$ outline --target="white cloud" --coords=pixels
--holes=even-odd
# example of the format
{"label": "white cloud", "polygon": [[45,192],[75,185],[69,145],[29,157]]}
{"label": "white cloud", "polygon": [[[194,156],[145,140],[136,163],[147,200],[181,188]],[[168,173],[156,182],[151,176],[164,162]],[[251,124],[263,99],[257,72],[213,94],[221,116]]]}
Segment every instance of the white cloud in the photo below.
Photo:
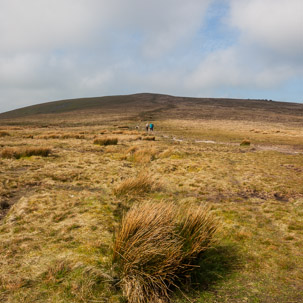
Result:
{"label": "white cloud", "polygon": [[241,33],[241,38],[247,43],[252,45],[257,44],[262,47],[267,48],[273,52],[286,55],[302,55],[303,51],[303,0],[231,0],[231,12],[229,21],[231,25],[237,28]]}
{"label": "white cloud", "polygon": [[0,51],[9,53],[28,52],[37,52],[56,49],[62,47],[70,47],[80,45],[85,41],[87,33],[94,28],[94,13],[88,9],[90,7],[84,5],[84,1],[77,1],[67,0],[61,1],[55,0],[51,1],[45,0],[2,0],[0,8],[0,34],[1,40]]}
{"label": "white cloud", "polygon": [[151,1],[133,0],[76,0],[1,0],[0,9],[0,34],[1,40],[0,51],[10,53],[24,51],[28,52],[51,51],[56,49],[77,47],[88,48],[107,43],[116,43],[117,35],[133,33],[143,37],[143,49],[146,54],[155,54],[160,55],[164,52],[169,50],[200,26],[207,7],[211,0],[168,0],[164,1],[156,0]]}
{"label": "white cloud", "polygon": [[[28,104],[57,99],[148,91],[184,95],[196,95],[205,96],[204,91],[216,97],[216,92],[221,88],[246,89],[264,89],[277,87],[289,79],[298,77],[303,74],[302,54],[303,50],[302,31],[303,9],[301,0],[157,0],[149,1],[129,0],[0,0],[0,112]],[[233,37],[224,37],[221,32],[221,40],[211,36],[213,26],[211,21],[209,35],[201,35],[203,25],[210,15],[220,17],[225,27],[239,33],[238,40]],[[208,8],[216,9],[221,6],[222,10],[218,16]],[[214,47],[206,48],[208,42],[221,47]],[[222,15],[227,11],[229,16]],[[211,37],[210,41],[203,41]]]}
{"label": "white cloud", "polygon": [[239,32],[239,38],[237,43],[225,49],[214,51],[201,61],[201,62],[186,81],[186,85],[191,89],[197,91],[201,91],[207,89],[213,92],[220,88],[261,89],[270,89],[277,88],[290,79],[294,77],[303,77],[303,2],[299,0],[230,0],[230,14],[226,21],[226,26],[236,28]]}

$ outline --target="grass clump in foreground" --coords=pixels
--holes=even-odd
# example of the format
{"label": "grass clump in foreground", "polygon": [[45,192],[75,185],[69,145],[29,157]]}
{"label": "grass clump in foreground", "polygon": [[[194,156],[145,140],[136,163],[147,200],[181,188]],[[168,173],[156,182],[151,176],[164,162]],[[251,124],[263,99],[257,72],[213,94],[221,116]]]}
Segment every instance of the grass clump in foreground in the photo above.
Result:
{"label": "grass clump in foreground", "polygon": [[50,148],[40,147],[25,147],[27,148],[19,147],[14,147],[10,148],[6,148],[2,150],[0,155],[1,155],[2,158],[12,158],[19,159],[23,157],[38,156],[46,157],[50,154],[51,150]]}
{"label": "grass clump in foreground", "polygon": [[192,206],[177,208],[174,204],[170,203],[161,202],[159,203],[143,203],[132,208],[125,216],[122,221],[121,227],[117,234],[114,246],[114,255],[113,260],[118,269],[123,293],[130,303],[161,302],[165,302],[169,301],[171,287],[176,286],[176,282],[183,279],[188,272],[193,269],[193,264],[200,254],[212,245],[218,224],[208,207],[203,206],[197,207]]}
{"label": "grass clump in foreground", "polygon": [[118,141],[118,138],[108,137],[104,138],[96,138],[93,143],[99,145],[117,145]]}

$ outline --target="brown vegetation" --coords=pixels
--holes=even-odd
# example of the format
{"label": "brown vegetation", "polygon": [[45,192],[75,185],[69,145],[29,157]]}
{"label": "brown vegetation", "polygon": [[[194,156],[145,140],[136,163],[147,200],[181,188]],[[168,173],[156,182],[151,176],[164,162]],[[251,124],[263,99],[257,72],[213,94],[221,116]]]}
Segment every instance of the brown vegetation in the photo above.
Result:
{"label": "brown vegetation", "polygon": [[145,140],[150,141],[155,141],[155,136],[146,136],[141,139]]}
{"label": "brown vegetation", "polygon": [[149,162],[154,160],[156,156],[157,152],[157,150],[153,147],[141,148],[133,147],[133,149],[130,148],[127,153],[127,154],[131,155],[129,156],[129,160],[138,163],[149,163]]}
{"label": "brown vegetation", "polygon": [[250,140],[247,139],[243,140],[240,144],[240,146],[250,146],[251,143]]}
{"label": "brown vegetation", "polygon": [[10,136],[10,133],[9,133],[5,131],[0,131],[0,137],[3,137]]}
{"label": "brown vegetation", "polygon": [[130,194],[142,194],[147,193],[160,188],[160,185],[158,181],[156,181],[154,176],[150,174],[142,172],[137,176],[135,177],[128,178],[123,181],[116,187],[114,191],[117,196],[125,195]]}
{"label": "brown vegetation", "polygon": [[52,134],[47,134],[37,137],[40,139],[83,139],[86,137],[82,134],[68,133],[59,134],[61,133],[50,133]]}
{"label": "brown vegetation", "polygon": [[[103,302],[125,302],[119,286],[135,298],[134,285],[138,285],[135,266],[132,258],[128,265],[116,256],[114,267],[112,261],[114,231],[118,230],[124,212],[135,204],[151,203],[154,207],[157,201],[167,201],[176,211],[174,233],[183,239],[181,268],[174,273],[175,278],[168,274],[165,282],[156,285],[154,291],[149,288],[142,290],[145,282],[138,286],[138,292],[151,302],[168,295],[173,303],[200,302],[210,303],[219,302],[237,303],[242,302],[303,302],[302,280],[303,254],[303,187],[303,105],[273,102],[174,98],[144,94],[128,97],[126,106],[125,98],[96,99],[90,108],[81,100],[75,100],[73,112],[46,114],[56,109],[58,104],[48,103],[45,108],[32,108],[19,119],[0,119],[0,129],[12,135],[0,138],[0,152],[9,147],[23,148],[46,146],[42,138],[54,134],[59,136],[50,140],[55,152],[53,157],[34,157],[18,160],[0,158],[0,303]],[[206,201],[224,226],[217,234],[215,246],[199,254],[200,248],[194,234],[185,231],[194,229],[196,212],[187,216],[187,205],[201,205]],[[142,263],[144,271],[159,256],[148,275],[150,279],[165,264],[175,264],[177,255],[165,260],[166,248],[176,247],[169,237],[167,244],[158,241],[162,254],[153,246],[147,258],[149,264]],[[145,181],[154,176],[150,185],[122,186],[131,177],[137,176],[138,170],[146,173]],[[118,137],[119,144],[100,147],[92,144],[95,136],[103,138],[101,132],[110,137]],[[146,120],[155,121],[157,132],[135,132],[135,126],[143,129]],[[140,136],[154,135],[158,138],[154,141],[131,141]],[[84,135],[87,140],[77,140],[73,137],[62,140],[63,134]],[[243,138],[250,139],[253,148],[239,147]],[[118,125],[129,125],[129,130],[117,129]],[[122,135],[112,135],[113,130],[123,131]],[[73,101],[67,101],[63,104],[69,109]],[[182,216],[192,217],[192,220],[182,221]],[[182,289],[169,287],[170,281]],[[197,265],[201,266],[195,271],[187,271]],[[35,110],[46,115],[34,116]],[[123,275],[123,269],[128,270],[129,275]],[[124,193],[119,195],[119,185]],[[143,224],[151,236],[151,231]],[[135,242],[131,235],[130,242]]]}
{"label": "brown vegetation", "polygon": [[93,143],[97,145],[117,145],[118,141],[118,138],[109,137],[106,137],[102,138],[96,138]]}
{"label": "brown vegetation", "polygon": [[18,159],[24,157],[39,156],[46,157],[50,154],[51,150],[50,148],[42,147],[11,147],[13,148],[8,147],[3,149],[0,154],[2,158],[14,158]]}
{"label": "brown vegetation", "polygon": [[122,288],[125,295],[130,303],[164,302],[169,300],[170,287],[187,272],[194,268],[190,265],[198,257],[200,253],[208,248],[211,244],[218,225],[208,208],[202,206],[197,208],[192,207],[185,209],[184,208],[179,209],[171,203],[162,202],[158,203],[144,203],[132,208],[123,219],[121,226],[116,238],[114,248],[114,262],[118,264]]}

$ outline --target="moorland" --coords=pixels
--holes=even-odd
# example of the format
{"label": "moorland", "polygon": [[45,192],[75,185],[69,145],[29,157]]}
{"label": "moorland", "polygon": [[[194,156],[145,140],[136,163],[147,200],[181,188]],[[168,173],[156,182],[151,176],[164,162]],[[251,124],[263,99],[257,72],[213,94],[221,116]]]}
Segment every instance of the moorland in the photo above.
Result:
{"label": "moorland", "polygon": [[[208,206],[210,214],[216,218],[217,230],[210,245],[195,257],[193,268],[168,289],[171,302],[267,302],[303,302],[303,104],[256,100],[186,98],[152,94],[136,94],[136,95],[90,98],[52,102],[0,114],[0,302],[38,302],[126,302],[119,265],[115,264],[115,242],[123,220],[128,214],[140,212],[140,205],[153,205],[153,209],[163,204],[176,208]],[[152,122],[155,126],[154,132],[146,132],[145,124]]]}

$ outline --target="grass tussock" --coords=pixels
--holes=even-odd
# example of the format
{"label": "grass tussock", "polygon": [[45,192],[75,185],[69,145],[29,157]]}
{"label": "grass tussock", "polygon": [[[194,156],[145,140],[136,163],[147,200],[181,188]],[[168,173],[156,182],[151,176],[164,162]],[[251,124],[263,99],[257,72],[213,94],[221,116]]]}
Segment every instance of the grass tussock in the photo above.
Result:
{"label": "grass tussock", "polygon": [[120,130],[116,130],[118,131],[112,131],[112,134],[124,134],[124,131]]}
{"label": "grass tussock", "polygon": [[60,134],[56,133],[52,133],[50,134],[46,134],[38,137],[38,139],[83,139],[86,137],[82,134],[68,133]]}
{"label": "grass tussock", "polygon": [[251,142],[249,141],[251,140],[245,139],[240,143],[240,146],[250,146]]}
{"label": "grass tussock", "polygon": [[191,207],[178,209],[174,204],[170,203],[161,202],[159,203],[143,203],[132,208],[125,216],[122,221],[120,229],[117,234],[114,246],[114,253],[113,260],[118,269],[123,293],[130,303],[165,302],[169,301],[170,288],[176,284],[176,281],[182,279],[192,268],[199,254],[211,246],[218,226],[216,220],[207,207]]}
{"label": "grass tussock", "polygon": [[116,187],[114,191],[117,196],[125,195],[130,194],[142,194],[150,192],[158,188],[160,188],[160,184],[155,180],[154,176],[152,176],[146,173],[140,173],[138,176],[129,178],[123,181]]}
{"label": "grass tussock", "polygon": [[131,147],[127,149],[126,154],[129,155],[133,155],[137,150],[138,152],[139,148],[138,146],[131,146]]}
{"label": "grass tussock", "polygon": [[10,133],[9,133],[5,131],[0,131],[0,137],[3,137],[10,136]]}
{"label": "grass tussock", "polygon": [[141,139],[145,140],[150,141],[155,141],[155,136],[146,136]]}
{"label": "grass tussock", "polygon": [[101,130],[100,129],[99,134],[103,135],[109,132],[107,131],[109,130],[103,129],[105,130]]}
{"label": "grass tussock", "polygon": [[106,137],[104,138],[96,138],[93,143],[97,145],[103,145],[101,146],[112,145],[117,145],[118,141],[118,138],[110,137]]}
{"label": "grass tussock", "polygon": [[142,136],[133,136],[135,137],[131,137],[127,140],[130,142],[135,141],[142,140]]}
{"label": "grass tussock", "polygon": [[157,151],[156,149],[152,147],[148,148],[141,148],[141,149],[136,146],[132,147],[130,147],[126,152],[127,155],[129,155],[129,160],[138,163],[148,163],[156,159]]}
{"label": "grass tussock", "polygon": [[168,158],[174,154],[175,150],[173,148],[169,148],[165,150],[159,154],[159,158]]}
{"label": "grass tussock", "polygon": [[140,135],[140,131],[139,133],[137,130],[134,130],[130,131],[125,131],[124,133],[128,135]]}
{"label": "grass tussock", "polygon": [[27,148],[19,147],[14,147],[10,148],[6,148],[2,150],[0,155],[1,155],[2,158],[13,158],[18,159],[24,157],[39,156],[46,157],[50,154],[51,150],[50,148],[42,147],[25,147]]}

